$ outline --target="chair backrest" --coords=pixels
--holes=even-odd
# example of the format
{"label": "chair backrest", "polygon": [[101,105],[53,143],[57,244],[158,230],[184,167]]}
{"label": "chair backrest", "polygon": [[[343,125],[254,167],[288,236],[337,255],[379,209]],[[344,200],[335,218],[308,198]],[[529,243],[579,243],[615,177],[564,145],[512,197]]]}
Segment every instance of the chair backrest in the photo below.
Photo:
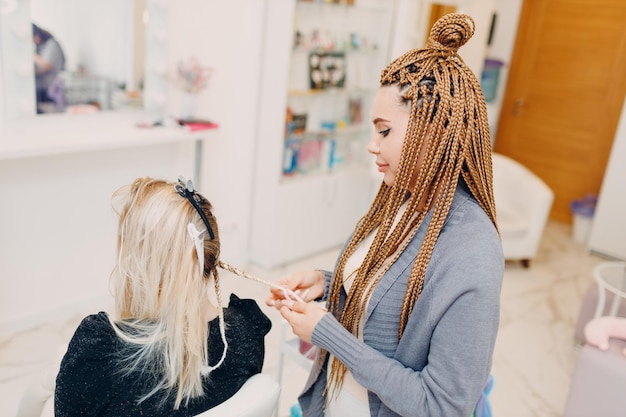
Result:
{"label": "chair backrest", "polygon": [[277,381],[267,374],[259,373],[248,379],[235,395],[219,405],[196,416],[197,417],[271,417],[274,413],[278,406],[278,400],[280,391],[280,387]]}
{"label": "chair backrest", "polygon": [[[539,198],[549,199],[551,204],[554,194],[551,188],[533,172],[524,165],[517,161],[507,156],[494,152],[492,153],[493,171],[493,182],[495,198],[497,203],[499,197],[504,196],[511,198],[518,196],[521,202],[530,197],[536,196]],[[518,195],[522,192],[521,196]]]}
{"label": "chair backrest", "polygon": [[493,183],[497,217],[505,259],[509,260],[518,259],[527,262],[536,255],[550,212],[554,199],[554,193],[547,184],[525,166],[510,157],[493,152]]}
{"label": "chair backrest", "polygon": [[16,417],[34,417],[53,416],[52,396],[54,392],[55,382],[59,367],[56,363],[47,368],[34,379],[33,379],[24,392],[20,401]]}

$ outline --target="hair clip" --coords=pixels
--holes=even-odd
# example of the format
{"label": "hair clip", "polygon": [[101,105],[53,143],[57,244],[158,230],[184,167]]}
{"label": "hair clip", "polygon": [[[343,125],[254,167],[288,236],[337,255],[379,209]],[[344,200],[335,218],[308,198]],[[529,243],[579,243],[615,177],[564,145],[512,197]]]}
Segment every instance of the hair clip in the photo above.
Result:
{"label": "hair clip", "polygon": [[179,175],[177,184],[175,184],[175,189],[177,193],[181,196],[185,198],[191,203],[198,213],[203,221],[209,233],[210,238],[212,241],[215,237],[214,232],[207,218],[200,205],[202,203],[206,201],[203,196],[195,192],[192,181],[190,180],[185,180],[185,178]]}
{"label": "hair clip", "polygon": [[196,228],[195,224],[190,222],[187,226],[187,231],[194,245],[198,259],[200,271],[201,276],[204,271],[204,252],[203,237],[205,230],[200,231]]}

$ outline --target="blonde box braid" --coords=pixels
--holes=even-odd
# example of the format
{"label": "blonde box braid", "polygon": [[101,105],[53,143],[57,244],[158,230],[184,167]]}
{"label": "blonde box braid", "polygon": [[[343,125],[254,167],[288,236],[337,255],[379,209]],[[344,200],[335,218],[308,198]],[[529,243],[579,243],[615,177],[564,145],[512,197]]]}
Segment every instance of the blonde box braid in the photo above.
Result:
{"label": "blonde box braid", "polygon": [[[434,206],[433,215],[410,274],[401,311],[398,335],[400,340],[415,303],[421,293],[429,260],[450,208],[460,174],[471,192],[496,227],[495,204],[493,194],[490,135],[485,101],[479,82],[457,53],[458,49],[473,36],[475,24],[469,15],[452,13],[444,16],[433,25],[425,48],[409,51],[392,62],[381,72],[381,86],[398,85],[402,102],[411,102],[409,122],[401,153],[400,163],[392,187],[383,182],[369,210],[358,223],[352,237],[338,263],[329,292],[328,309],[353,335],[358,335],[358,327],[374,287],[386,271],[397,259],[414,236],[428,210],[418,210],[422,205],[427,209]],[[365,258],[355,277],[341,314],[339,300],[346,262],[365,238],[375,230],[376,234]],[[326,394],[340,388],[346,371],[345,365],[338,360],[334,360],[329,375]],[[401,206],[406,200],[407,208],[395,228],[390,230]],[[328,353],[323,349],[317,359],[317,366],[322,366]],[[418,160],[422,146],[426,146],[421,169],[417,170]]]}

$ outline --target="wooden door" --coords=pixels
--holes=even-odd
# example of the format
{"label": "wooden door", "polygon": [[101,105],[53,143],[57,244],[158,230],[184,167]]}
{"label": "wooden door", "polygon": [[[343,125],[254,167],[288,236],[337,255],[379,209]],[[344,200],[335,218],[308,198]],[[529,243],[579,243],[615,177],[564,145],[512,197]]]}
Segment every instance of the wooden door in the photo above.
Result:
{"label": "wooden door", "polygon": [[495,140],[494,150],[520,161],[545,181],[555,191],[555,200],[550,217],[556,221],[571,222],[570,202],[587,194],[599,192],[626,91],[626,0],[524,0],[520,16],[519,26]]}

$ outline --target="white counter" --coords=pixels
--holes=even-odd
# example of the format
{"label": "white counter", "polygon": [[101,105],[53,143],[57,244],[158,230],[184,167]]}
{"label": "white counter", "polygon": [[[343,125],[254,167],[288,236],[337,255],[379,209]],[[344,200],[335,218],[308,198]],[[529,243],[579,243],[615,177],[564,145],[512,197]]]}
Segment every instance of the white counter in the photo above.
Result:
{"label": "white counter", "polygon": [[203,140],[215,135],[216,129],[203,130],[191,132],[180,126],[143,128],[137,127],[137,123],[154,121],[158,119],[149,113],[136,111],[138,112],[104,112],[80,115],[41,115],[8,122],[6,126],[0,128],[0,160],[24,158],[106,150],[163,144],[173,142],[181,142]]}

